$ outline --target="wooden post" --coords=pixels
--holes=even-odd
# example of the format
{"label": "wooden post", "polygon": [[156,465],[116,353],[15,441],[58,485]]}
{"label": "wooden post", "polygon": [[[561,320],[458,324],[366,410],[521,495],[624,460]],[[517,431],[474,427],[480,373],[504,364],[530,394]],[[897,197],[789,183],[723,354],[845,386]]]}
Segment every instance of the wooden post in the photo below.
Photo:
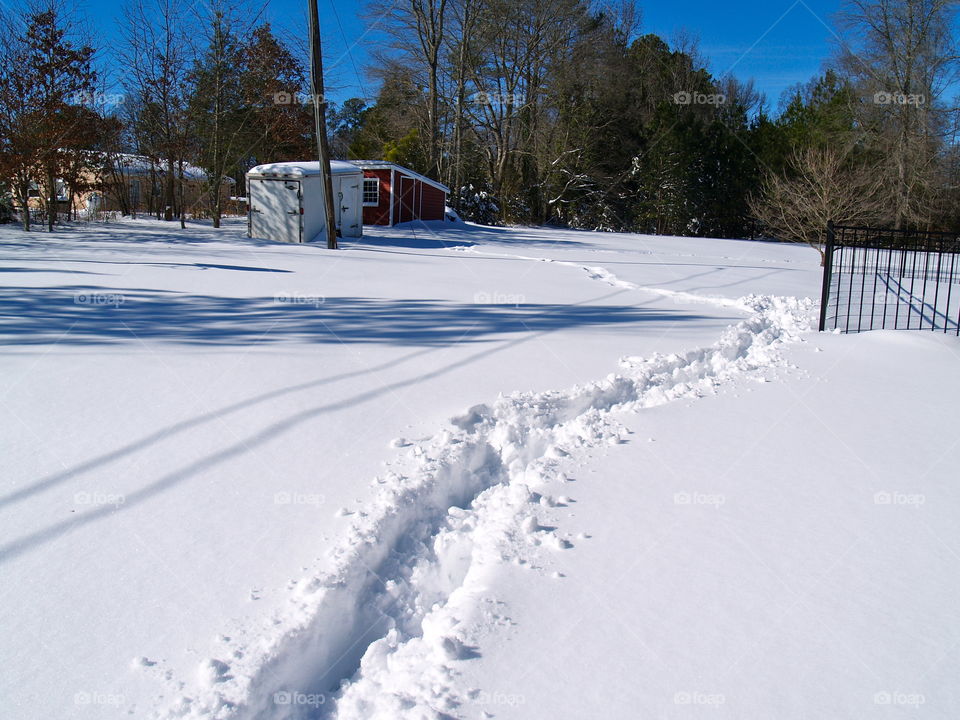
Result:
{"label": "wooden post", "polygon": [[819,331],[822,332],[826,330],[827,308],[830,297],[830,288],[832,277],[832,271],[834,247],[835,243],[835,231],[833,221],[828,221],[827,227],[824,260],[819,323]]}
{"label": "wooden post", "polygon": [[323,76],[321,38],[317,0],[308,0],[309,8],[309,23],[311,58],[311,93],[314,110],[319,163],[323,181],[323,189],[326,220],[327,248],[337,249],[337,237],[332,178],[329,147],[326,129],[326,104]]}

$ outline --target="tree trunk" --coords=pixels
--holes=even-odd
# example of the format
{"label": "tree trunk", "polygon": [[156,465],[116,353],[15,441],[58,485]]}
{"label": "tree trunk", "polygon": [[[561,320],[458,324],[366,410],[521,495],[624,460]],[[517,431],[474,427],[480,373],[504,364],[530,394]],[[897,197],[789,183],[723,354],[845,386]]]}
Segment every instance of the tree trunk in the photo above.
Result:
{"label": "tree trunk", "polygon": [[167,158],[167,170],[165,180],[165,198],[164,221],[172,221],[173,217],[174,203],[174,160],[172,156]]}
{"label": "tree trunk", "polygon": [[461,209],[461,203],[460,199],[462,182],[462,156],[464,113],[466,86],[466,36],[460,42],[457,65],[455,124],[454,131],[454,148],[453,193],[452,204],[459,215]]}
{"label": "tree trunk", "polygon": [[48,166],[47,171],[48,193],[49,198],[47,211],[48,221],[48,232],[53,232],[55,223],[57,218],[57,199],[55,171],[52,166]]}
{"label": "tree trunk", "polygon": [[218,182],[214,190],[213,217],[213,227],[218,229],[221,225],[221,183]]}
{"label": "tree trunk", "polygon": [[24,232],[30,232],[31,228],[31,223],[29,203],[29,181],[19,183],[18,193],[23,215],[21,219],[22,221]]}
{"label": "tree trunk", "polygon": [[181,230],[186,228],[185,221],[185,199],[182,162],[181,165],[179,183],[179,213]]}
{"label": "tree trunk", "polygon": [[429,133],[429,160],[430,174],[434,177],[439,177],[440,168],[439,136],[439,121],[438,117],[439,109],[438,71],[436,62],[431,62],[429,69],[429,104],[428,111]]}

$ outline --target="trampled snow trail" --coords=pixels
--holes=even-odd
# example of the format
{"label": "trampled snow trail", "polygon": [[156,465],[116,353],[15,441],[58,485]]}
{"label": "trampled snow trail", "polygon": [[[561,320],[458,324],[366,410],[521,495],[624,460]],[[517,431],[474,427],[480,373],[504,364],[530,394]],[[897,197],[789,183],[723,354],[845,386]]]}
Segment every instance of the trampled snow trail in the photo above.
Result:
{"label": "trampled snow trail", "polygon": [[[376,501],[359,514],[334,551],[332,572],[301,579],[291,592],[290,606],[244,645],[236,644],[231,659],[211,659],[200,668],[204,689],[193,697],[180,696],[164,717],[265,718],[440,718],[468,700],[457,687],[455,663],[473,654],[461,621],[477,609],[488,569],[522,556],[532,546],[561,549],[570,545],[555,529],[540,527],[535,514],[539,505],[550,503],[549,485],[563,483],[559,462],[599,445],[619,442],[621,429],[611,417],[613,411],[637,411],[681,398],[695,397],[734,377],[749,376],[781,362],[777,348],[809,329],[812,300],[759,296],[731,300],[691,296],[685,299],[747,310],[751,316],[727,329],[716,344],[683,353],[621,360],[621,370],[600,381],[562,391],[511,394],[453,419],[450,427],[411,449],[416,468],[406,474],[389,473],[377,479]],[[634,289],[649,290],[620,280],[604,269],[580,266],[596,279]]]}
{"label": "trampled snow trail", "polygon": [[620,278],[601,266],[586,265],[575,262],[540,257],[480,251],[473,247],[457,249],[461,252],[492,257],[551,263],[560,266],[575,268],[586,272],[591,279],[597,280],[619,288],[641,291],[669,298],[691,305],[711,305],[724,308],[731,308],[747,312],[753,311],[744,302],[743,298],[737,299],[716,295],[705,295],[640,285]]}

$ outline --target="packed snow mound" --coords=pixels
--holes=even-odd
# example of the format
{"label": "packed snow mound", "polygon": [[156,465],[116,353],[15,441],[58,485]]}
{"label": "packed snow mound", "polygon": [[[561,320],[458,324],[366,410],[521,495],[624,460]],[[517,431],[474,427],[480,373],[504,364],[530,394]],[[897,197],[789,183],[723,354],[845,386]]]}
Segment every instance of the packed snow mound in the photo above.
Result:
{"label": "packed snow mound", "polygon": [[180,695],[163,717],[290,719],[333,715],[344,720],[443,717],[467,700],[454,684],[457,663],[474,655],[461,629],[484,599],[484,573],[501,563],[527,562],[539,552],[568,550],[575,541],[538,522],[537,509],[565,503],[560,459],[621,440],[621,428],[611,416],[612,412],[636,412],[681,398],[695,398],[736,377],[763,377],[765,370],[783,363],[777,348],[798,338],[811,327],[812,300],[750,295],[734,303],[753,314],[727,330],[716,344],[678,354],[623,358],[619,371],[601,380],[562,391],[516,393],[470,409],[433,437],[404,448],[412,468],[408,474],[390,473],[375,479],[376,499],[353,522],[333,552],[333,571],[301,578],[290,591],[289,606],[245,644],[235,643],[231,660],[205,659],[198,672],[204,681],[195,696]]}

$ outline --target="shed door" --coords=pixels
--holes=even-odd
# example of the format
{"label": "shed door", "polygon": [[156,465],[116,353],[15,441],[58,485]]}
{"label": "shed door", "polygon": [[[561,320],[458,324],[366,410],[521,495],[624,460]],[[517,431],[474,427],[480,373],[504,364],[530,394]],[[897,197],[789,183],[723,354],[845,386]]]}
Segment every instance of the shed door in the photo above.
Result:
{"label": "shed door", "polygon": [[415,179],[401,175],[399,179],[399,196],[400,200],[398,218],[398,222],[402,223],[411,221],[416,219],[415,208]]}
{"label": "shed door", "polygon": [[334,187],[337,200],[336,219],[338,228],[344,237],[359,237],[362,233],[361,205],[362,199],[361,191],[362,177],[350,175],[334,176]]}
{"label": "shed door", "polygon": [[297,243],[302,242],[301,186],[298,180],[267,179],[250,179],[250,236],[276,241]]}

